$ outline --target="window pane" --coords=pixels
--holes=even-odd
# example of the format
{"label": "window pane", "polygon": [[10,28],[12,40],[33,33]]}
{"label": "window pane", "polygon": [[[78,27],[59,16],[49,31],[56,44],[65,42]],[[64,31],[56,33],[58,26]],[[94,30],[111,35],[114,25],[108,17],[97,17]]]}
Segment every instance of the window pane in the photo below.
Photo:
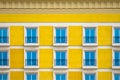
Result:
{"label": "window pane", "polygon": [[37,41],[37,32],[36,28],[32,28],[32,43],[36,43]]}
{"label": "window pane", "polygon": [[66,63],[66,53],[67,52],[63,51],[61,53],[61,65],[64,65],[65,67]]}
{"label": "window pane", "polygon": [[61,74],[61,80],[66,80],[66,74]]}
{"label": "window pane", "polygon": [[120,43],[120,28],[115,28],[114,31],[114,42],[116,43]]}
{"label": "window pane", "polygon": [[37,75],[36,74],[32,74],[32,80],[37,80]]}
{"label": "window pane", "polygon": [[32,35],[31,31],[32,32],[30,28],[25,29],[28,30],[26,32],[28,33],[26,34],[27,36],[26,35],[27,43],[31,43],[31,33]]}
{"label": "window pane", "polygon": [[7,43],[7,28],[4,28],[3,31],[3,43]]}
{"label": "window pane", "polygon": [[60,80],[60,74],[56,74],[56,80]]}
{"label": "window pane", "polygon": [[61,60],[60,56],[61,56],[59,51],[56,51],[56,64],[57,66],[60,65],[60,58]]}
{"label": "window pane", "polygon": [[26,75],[27,77],[26,76],[27,80],[31,80],[32,77],[31,74],[28,74]]}
{"label": "window pane", "polygon": [[31,65],[32,61],[31,63],[31,58],[32,56],[30,51],[27,51],[26,55],[27,53],[27,65]]}
{"label": "window pane", "polygon": [[60,28],[56,28],[56,37],[55,35],[56,39],[56,41],[55,39],[56,43],[60,43],[61,42],[60,39],[61,35],[60,34]]}
{"label": "window pane", "polygon": [[119,51],[115,51],[115,57],[114,64],[115,66],[119,66],[120,64],[120,52]]}
{"label": "window pane", "polygon": [[37,65],[37,58],[36,51],[32,51],[32,65]]}
{"label": "window pane", "polygon": [[7,74],[3,74],[3,80],[7,80],[8,77]]}
{"label": "window pane", "polygon": [[61,43],[65,43],[66,41],[66,28],[61,28]]}
{"label": "window pane", "polygon": [[8,61],[7,57],[8,58],[7,56],[7,52],[5,50],[3,53],[3,65],[7,65],[7,61],[8,63],[7,59]]}
{"label": "window pane", "polygon": [[0,52],[0,65],[2,65],[3,60],[2,56],[2,52]]}
{"label": "window pane", "polygon": [[120,80],[120,74],[114,74],[114,80]]}

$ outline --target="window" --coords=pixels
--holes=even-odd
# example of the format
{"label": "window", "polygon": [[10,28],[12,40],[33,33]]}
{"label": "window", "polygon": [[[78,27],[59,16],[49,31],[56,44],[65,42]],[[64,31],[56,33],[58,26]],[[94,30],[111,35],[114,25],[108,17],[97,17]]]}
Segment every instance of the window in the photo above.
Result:
{"label": "window", "polygon": [[26,43],[37,43],[38,41],[37,32],[37,28],[26,28]]}
{"label": "window", "polygon": [[27,73],[26,76],[26,80],[37,80],[37,74],[35,73]]}
{"label": "window", "polygon": [[0,80],[8,80],[8,74],[6,73],[0,73]]}
{"label": "window", "polygon": [[0,28],[0,43],[8,43],[8,29],[6,28]]}
{"label": "window", "polygon": [[120,43],[120,28],[114,28],[114,41],[113,39],[114,43]]}
{"label": "window", "polygon": [[55,75],[55,80],[68,80],[65,78],[67,78],[65,73],[58,73],[56,74]]}
{"label": "window", "polygon": [[26,51],[26,66],[37,66],[38,65],[37,52],[38,51]]}
{"label": "window", "polygon": [[113,62],[114,64],[112,65],[116,66],[120,66],[120,51],[114,51],[114,58]]}
{"label": "window", "polygon": [[95,54],[96,56],[95,51],[85,51],[84,56],[85,54],[84,65],[85,66],[96,66],[96,59]]}
{"label": "window", "polygon": [[67,57],[66,59],[67,55],[66,57],[66,51],[55,51],[55,66],[67,66]]}
{"label": "window", "polygon": [[9,63],[8,56],[8,52],[6,51],[0,51],[0,66],[8,66],[8,61]]}
{"label": "window", "polygon": [[96,28],[92,27],[87,28],[89,27],[85,27],[84,36],[84,43],[96,43],[97,42],[96,39]]}
{"label": "window", "polygon": [[114,80],[120,80],[120,74],[116,73],[115,75],[114,73]]}
{"label": "window", "polygon": [[55,43],[67,43],[67,29],[65,28],[55,28]]}
{"label": "window", "polygon": [[91,74],[87,73],[85,75],[85,80],[97,80],[95,78],[95,74]]}

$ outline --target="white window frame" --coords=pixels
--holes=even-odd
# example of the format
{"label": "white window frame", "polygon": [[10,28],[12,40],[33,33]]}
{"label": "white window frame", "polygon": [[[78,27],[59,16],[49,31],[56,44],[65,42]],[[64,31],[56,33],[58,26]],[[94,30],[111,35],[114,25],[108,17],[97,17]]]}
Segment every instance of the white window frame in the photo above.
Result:
{"label": "white window frame", "polygon": [[[53,68],[56,69],[67,69],[68,67],[68,52],[67,48],[54,48],[53,55]],[[66,51],[66,55],[67,65],[65,66],[55,66],[56,53],[56,51]]]}
{"label": "white window frame", "polygon": [[112,73],[112,80],[114,80],[114,74],[120,74],[120,71],[116,70],[113,70]]}
{"label": "white window frame", "polygon": [[10,46],[10,28],[11,27],[7,26],[2,27],[4,26],[0,26],[0,28],[7,28],[7,32],[8,30],[7,35],[8,39],[8,43],[0,43],[0,46]]}
{"label": "white window frame", "polygon": [[10,71],[6,71],[2,70],[1,69],[0,74],[7,74],[8,76],[7,80],[10,80]]}
{"label": "white window frame", "polygon": [[[82,59],[83,57],[82,61],[83,59],[82,67],[85,69],[97,69],[98,67],[98,48],[92,47],[91,48],[89,47],[85,48],[83,48],[83,55]],[[85,55],[85,51],[95,51],[96,64],[96,66],[86,66],[84,65]]]}
{"label": "white window frame", "polygon": [[10,67],[10,49],[5,47],[1,47],[3,48],[0,48],[0,51],[7,51],[8,61],[9,61],[7,66],[0,66],[0,69],[9,69]]}
{"label": "white window frame", "polygon": [[112,46],[120,46],[120,43],[114,43],[114,29],[116,28],[120,28],[120,26],[113,26],[112,29]]}
{"label": "white window frame", "polygon": [[66,80],[68,80],[68,71],[62,70],[55,70],[57,71],[53,71],[53,80],[56,80],[56,74],[66,74]]}
{"label": "white window frame", "polygon": [[[39,67],[39,53],[39,49],[33,48],[34,47],[30,48],[25,48],[24,51],[24,68],[29,69],[33,68],[38,69]],[[25,61],[27,56],[26,55],[27,50],[28,51],[36,51],[37,53],[37,58],[38,64],[37,62],[38,65],[34,66],[28,66],[26,65],[26,61]]]}
{"label": "white window frame", "polygon": [[85,80],[85,74],[95,74],[95,80],[98,80],[98,72],[95,70],[85,70],[87,71],[83,71],[82,75],[82,79]]}
{"label": "white window frame", "polygon": [[39,72],[34,70],[30,70],[28,71],[24,71],[24,80],[26,80],[26,75],[27,73],[30,74],[34,73],[37,74],[37,80],[39,80]]}
{"label": "white window frame", "polygon": [[[35,26],[25,26],[24,29],[24,46],[39,46],[39,27]],[[26,43],[26,35],[27,37],[26,29],[29,28],[36,28],[37,30],[37,34],[36,32],[37,36],[37,43]]]}
{"label": "white window frame", "polygon": [[114,52],[116,51],[120,51],[120,48],[113,48],[112,51],[112,68],[115,69],[120,69],[120,66],[114,66]]}
{"label": "white window frame", "polygon": [[[83,26],[83,33],[82,42],[83,46],[97,46],[98,44],[98,27],[96,26]],[[85,43],[85,28],[95,28],[96,32],[95,30],[96,34],[95,32],[96,38],[96,43]]]}
{"label": "white window frame", "polygon": [[[53,45],[56,46],[68,46],[68,39],[69,41],[68,36],[68,27],[66,26],[53,26]],[[66,36],[67,42],[65,43],[55,43],[56,32],[56,28],[66,28]]]}

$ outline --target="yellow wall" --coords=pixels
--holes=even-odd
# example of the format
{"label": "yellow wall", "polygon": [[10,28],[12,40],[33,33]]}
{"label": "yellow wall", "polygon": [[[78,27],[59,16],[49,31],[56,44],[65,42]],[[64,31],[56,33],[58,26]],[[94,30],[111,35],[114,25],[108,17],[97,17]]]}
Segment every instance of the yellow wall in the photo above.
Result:
{"label": "yellow wall", "polygon": [[112,45],[112,26],[99,26],[98,29],[98,45],[101,46],[108,46]]}
{"label": "yellow wall", "polygon": [[39,80],[53,80],[53,72],[49,71],[43,71],[39,72]]}
{"label": "yellow wall", "polygon": [[10,49],[10,68],[24,68],[24,50],[22,49],[12,49],[14,48]]}
{"label": "yellow wall", "polygon": [[68,54],[68,63],[69,61],[68,66],[70,68],[82,68],[82,50],[80,49],[69,49]]}
{"label": "yellow wall", "polygon": [[10,26],[10,44],[11,46],[15,46],[24,45],[24,26]]}
{"label": "yellow wall", "polygon": [[112,72],[98,72],[98,80],[112,80]]}
{"label": "yellow wall", "polygon": [[40,49],[39,53],[40,52],[39,60],[40,68],[52,68],[53,66],[53,53],[52,49]]}
{"label": "yellow wall", "polygon": [[24,72],[22,71],[11,71],[10,74],[10,80],[24,80]]}
{"label": "yellow wall", "polygon": [[98,67],[101,68],[112,68],[112,49],[98,49]]}
{"label": "yellow wall", "polygon": [[109,14],[105,13],[107,14],[0,14],[0,22],[120,22],[120,16],[119,12],[118,14],[111,14],[107,13]]}
{"label": "yellow wall", "polygon": [[82,26],[69,26],[68,29],[69,30],[68,33],[69,39],[68,37],[69,41],[68,39],[69,42],[70,47],[71,46],[75,46],[82,45]]}
{"label": "yellow wall", "polygon": [[82,72],[78,72],[77,70],[77,72],[73,71],[69,71],[68,74],[68,80],[82,80]]}
{"label": "yellow wall", "polygon": [[43,46],[48,45],[52,45],[53,43],[53,27],[51,26],[40,26],[39,29],[39,34],[40,38],[39,36],[40,45],[45,45]]}

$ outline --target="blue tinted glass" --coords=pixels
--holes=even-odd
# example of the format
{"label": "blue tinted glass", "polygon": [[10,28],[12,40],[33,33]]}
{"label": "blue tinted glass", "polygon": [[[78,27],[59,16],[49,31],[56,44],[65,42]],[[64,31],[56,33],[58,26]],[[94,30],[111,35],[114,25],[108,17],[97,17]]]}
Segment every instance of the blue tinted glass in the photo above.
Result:
{"label": "blue tinted glass", "polygon": [[66,80],[66,74],[61,74],[61,80]]}
{"label": "blue tinted glass", "polygon": [[56,28],[56,38],[55,42],[58,43],[62,42],[60,40],[61,35],[60,34],[60,28]]}
{"label": "blue tinted glass", "polygon": [[60,65],[60,58],[61,60],[60,56],[60,52],[58,51],[56,51],[56,65]]}
{"label": "blue tinted glass", "polygon": [[32,80],[37,80],[37,75],[36,74],[32,74]]}
{"label": "blue tinted glass", "polygon": [[66,53],[67,52],[63,51],[61,53],[61,65],[64,65],[65,67],[66,63]]}
{"label": "blue tinted glass", "polygon": [[56,80],[60,80],[60,74],[56,74]]}
{"label": "blue tinted glass", "polygon": [[85,74],[85,80],[95,80],[95,74]]}
{"label": "blue tinted glass", "polygon": [[91,74],[90,77],[91,75],[91,79],[89,80],[95,80],[95,74]]}
{"label": "blue tinted glass", "polygon": [[89,36],[90,38],[89,33],[89,28],[85,28],[85,43],[89,43]]}
{"label": "blue tinted glass", "polygon": [[32,43],[36,43],[37,41],[37,32],[36,28],[32,28],[32,36],[31,34],[32,38]]}
{"label": "blue tinted glass", "polygon": [[114,80],[120,80],[120,74],[114,74]]}
{"label": "blue tinted glass", "polygon": [[7,43],[7,36],[8,32],[7,34],[7,28],[4,28],[3,31],[3,43]]}
{"label": "blue tinted glass", "polygon": [[92,66],[95,65],[95,52],[93,51],[91,51],[90,54],[91,59],[90,62]]}
{"label": "blue tinted glass", "polygon": [[37,57],[36,59],[37,56],[36,51],[32,51],[32,65],[37,65]]}
{"label": "blue tinted glass", "polygon": [[2,29],[0,29],[0,42],[1,44],[3,39],[1,38],[3,37],[2,33]]}
{"label": "blue tinted glass", "polygon": [[7,74],[3,74],[3,80],[8,80],[8,78]]}
{"label": "blue tinted glass", "polygon": [[120,28],[115,28],[114,31],[114,42],[116,43],[120,43]]}
{"label": "blue tinted glass", "polygon": [[91,28],[91,43],[95,43],[95,28]]}
{"label": "blue tinted glass", "polygon": [[61,43],[65,43],[66,41],[66,28],[61,28]]}
{"label": "blue tinted glass", "polygon": [[87,50],[85,53],[85,65],[89,65],[89,52]]}
{"label": "blue tinted glass", "polygon": [[8,60],[7,59],[7,52],[5,50],[3,53],[3,65],[7,65]]}
{"label": "blue tinted glass", "polygon": [[89,80],[89,74],[85,74],[85,80]]}
{"label": "blue tinted glass", "polygon": [[28,33],[26,34],[27,36],[26,35],[27,43],[31,43],[32,39],[31,41],[31,33],[32,35],[31,31],[32,32],[30,28],[25,29],[28,30],[26,32]]}
{"label": "blue tinted glass", "polygon": [[31,51],[27,51],[27,65],[31,65],[32,62],[31,61],[32,54],[31,56]]}
{"label": "blue tinted glass", "polygon": [[0,52],[0,65],[2,65],[3,58],[2,57],[2,52]]}
{"label": "blue tinted glass", "polygon": [[31,74],[28,74],[26,75],[27,77],[26,76],[27,80],[31,80],[32,76]]}
{"label": "blue tinted glass", "polygon": [[114,65],[116,66],[120,66],[120,52],[119,51],[115,51],[115,56]]}

